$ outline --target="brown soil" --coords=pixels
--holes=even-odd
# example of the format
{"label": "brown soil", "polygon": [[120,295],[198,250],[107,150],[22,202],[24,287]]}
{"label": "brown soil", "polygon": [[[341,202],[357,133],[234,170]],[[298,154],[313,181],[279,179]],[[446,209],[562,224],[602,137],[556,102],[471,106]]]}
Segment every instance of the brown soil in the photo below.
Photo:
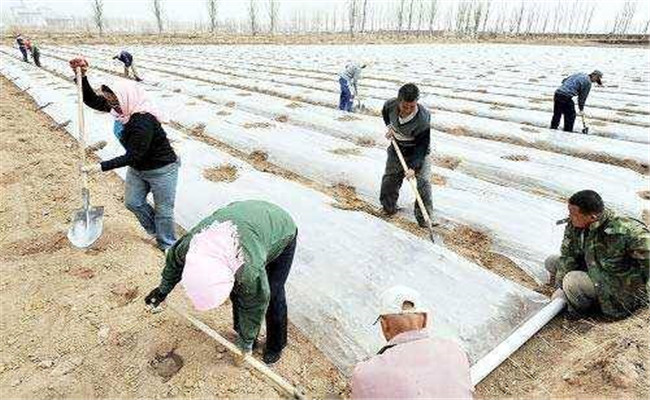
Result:
{"label": "brown soil", "polygon": [[376,142],[374,138],[370,137],[360,137],[355,139],[355,143],[359,146],[364,147],[375,147],[377,143]]}
{"label": "brown soil", "polygon": [[227,111],[223,110],[216,112],[216,115],[223,116],[231,115],[231,113]]}
{"label": "brown soil", "polygon": [[262,151],[256,150],[249,154],[247,158],[251,161],[256,162],[266,162],[268,158],[268,154]]}
{"label": "brown soil", "polygon": [[351,114],[346,114],[337,118],[338,121],[350,121],[359,120],[362,119],[358,117]]}
{"label": "brown soil", "polygon": [[525,126],[523,126],[519,128],[522,129],[520,130],[527,132],[535,133],[539,133],[541,131],[538,129]]}
{"label": "brown soil", "polygon": [[234,182],[237,178],[237,169],[235,166],[228,164],[224,165],[220,165],[203,170],[203,176],[207,179],[213,182]]}
{"label": "brown soil", "polygon": [[490,107],[491,110],[504,110],[505,108],[501,106],[495,104]]}
{"label": "brown soil", "polygon": [[[170,311],[154,315],[146,311],[142,299],[159,281],[164,257],[123,204],[123,182],[113,173],[93,177],[89,182],[93,204],[105,206],[104,234],[89,250],[72,249],[65,236],[71,212],[80,205],[77,165],[78,150],[73,139],[65,132],[52,129],[52,122],[5,79],[0,78],[0,170],[4,178],[0,184],[0,243],[2,326],[0,333],[0,392],[3,398],[210,398],[220,397],[281,398],[280,394],[257,373],[235,367],[231,358],[207,336]],[[273,370],[314,397],[348,393],[346,381],[329,361],[291,325],[288,346]],[[228,305],[198,316],[223,335],[231,333],[231,313]],[[178,342],[172,353],[183,359],[182,368],[172,354],[157,351],[162,344],[173,339]],[[169,301],[187,305],[179,288],[170,296]]]}
{"label": "brown soil", "polygon": [[592,120],[591,122],[590,120],[590,125],[597,126],[605,126],[608,124],[605,122],[596,120]]}
{"label": "brown soil", "polygon": [[434,185],[441,186],[445,186],[447,182],[447,179],[443,176],[437,174],[433,174],[431,180],[431,181]]}
{"label": "brown soil", "polygon": [[650,200],[650,191],[648,190],[644,190],[646,191],[639,191],[638,194],[641,198],[646,200]]}
{"label": "brown soil", "polygon": [[236,105],[237,104],[233,101],[228,101],[230,102],[225,103],[225,106],[230,108],[234,108]]}
{"label": "brown soil", "polygon": [[243,92],[235,94],[238,96],[245,97],[251,96],[253,94],[246,92]]}
{"label": "brown soil", "polygon": [[267,122],[256,122],[254,123],[244,123],[243,126],[246,129],[266,129],[274,126],[272,125],[274,124]]}
{"label": "brown soil", "polygon": [[528,156],[526,155],[515,155],[517,154],[513,155],[501,156],[500,158],[507,160],[514,161],[528,161],[530,160]]}
{"label": "brown soil", "polygon": [[329,150],[329,152],[338,155],[342,155],[346,156],[351,155],[360,155],[361,153],[360,149],[356,148],[336,148],[338,149]]}
{"label": "brown soil", "polygon": [[453,170],[457,168],[460,164],[462,160],[456,157],[448,156],[442,156],[437,154],[432,157],[433,164],[440,167],[449,169]]}
{"label": "brown soil", "polygon": [[286,105],[286,107],[294,109],[304,107],[299,103],[295,102],[291,102]]}
{"label": "brown soil", "polygon": [[285,123],[288,122],[289,119],[287,115],[279,115],[275,117],[274,120],[281,123]]}
{"label": "brown soil", "polygon": [[530,103],[537,104],[545,102],[545,99],[539,98],[534,98],[529,100]]}
{"label": "brown soil", "polygon": [[461,135],[465,136],[469,134],[470,132],[467,128],[459,126],[457,126],[444,130],[448,133],[454,135]]}

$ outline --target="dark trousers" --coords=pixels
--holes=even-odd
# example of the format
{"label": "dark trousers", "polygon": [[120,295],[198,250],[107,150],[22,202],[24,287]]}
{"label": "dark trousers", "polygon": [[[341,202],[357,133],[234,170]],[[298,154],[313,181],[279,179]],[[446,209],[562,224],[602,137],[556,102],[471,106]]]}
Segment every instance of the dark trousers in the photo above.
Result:
{"label": "dark trousers", "polygon": [[[394,214],[397,210],[397,203],[401,186],[405,177],[403,168],[393,147],[392,146],[387,149],[387,159],[380,191],[380,203],[387,214]],[[420,168],[415,170],[415,175],[418,191],[422,199],[429,216],[432,216],[432,198],[431,185],[430,181],[431,177],[429,156],[427,154]],[[425,221],[417,202],[414,203],[414,214],[419,225],[425,227]],[[408,154],[404,154],[408,165],[409,159]]]}
{"label": "dark trousers", "polygon": [[40,58],[40,51],[36,49],[32,51],[32,57],[36,66],[41,67]]}
{"label": "dark trousers", "polygon": [[353,102],[351,93],[349,85],[347,80],[343,78],[339,78],[340,89],[339,110],[348,111],[348,112],[352,111]]}
{"label": "dark trousers", "polygon": [[550,129],[557,129],[559,125],[561,117],[564,116],[564,131],[572,132],[574,124],[576,118],[575,105],[572,99],[568,96],[556,92],[554,96],[554,109]]}
{"label": "dark trousers", "polygon": [[[297,232],[292,240],[285,248],[282,253],[266,266],[266,271],[270,289],[270,301],[267,309],[265,318],[266,326],[266,343],[265,352],[281,352],[287,343],[287,329],[288,325],[287,308],[285,288],[285,283],[288,277],[294,257],[297,239]],[[235,305],[237,301],[233,301],[233,317],[234,327],[237,332],[239,317],[237,309]],[[234,291],[231,294],[231,300],[233,295]]]}
{"label": "dark trousers", "polygon": [[28,55],[27,51],[25,47],[21,47],[19,48],[22,54],[24,63],[25,62],[28,62]]}

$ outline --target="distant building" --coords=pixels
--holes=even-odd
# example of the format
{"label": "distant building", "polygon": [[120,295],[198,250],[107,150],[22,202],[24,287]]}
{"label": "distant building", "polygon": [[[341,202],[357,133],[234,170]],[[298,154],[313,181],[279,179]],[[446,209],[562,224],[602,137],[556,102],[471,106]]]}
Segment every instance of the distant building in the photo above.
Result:
{"label": "distant building", "polygon": [[39,6],[32,3],[26,3],[22,0],[20,4],[9,8],[7,18],[3,18],[3,28],[10,26],[28,27],[32,28],[59,27],[69,27],[74,21],[73,17],[59,15],[49,7]]}

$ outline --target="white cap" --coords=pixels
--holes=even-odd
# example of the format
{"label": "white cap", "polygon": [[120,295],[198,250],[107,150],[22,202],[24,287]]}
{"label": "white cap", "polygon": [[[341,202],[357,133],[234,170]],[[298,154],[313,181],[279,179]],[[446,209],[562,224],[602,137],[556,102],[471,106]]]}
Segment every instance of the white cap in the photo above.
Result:
{"label": "white cap", "polygon": [[[421,308],[422,305],[420,293],[413,289],[402,285],[398,285],[390,288],[381,294],[381,306],[379,316],[391,314],[402,314],[423,313],[427,313],[426,309]],[[405,309],[403,304],[407,302],[412,303],[414,306]]]}

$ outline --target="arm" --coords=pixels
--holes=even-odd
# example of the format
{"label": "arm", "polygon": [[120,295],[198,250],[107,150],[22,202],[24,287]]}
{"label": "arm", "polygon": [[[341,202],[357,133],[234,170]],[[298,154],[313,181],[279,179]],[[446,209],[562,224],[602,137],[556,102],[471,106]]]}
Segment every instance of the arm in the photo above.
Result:
{"label": "arm", "polygon": [[241,280],[236,287],[236,305],[239,319],[237,328],[239,337],[236,344],[244,351],[250,351],[261,327],[270,299],[270,289],[267,276],[264,268],[255,276],[243,276]]}
{"label": "arm", "polygon": [[630,257],[637,262],[637,264],[641,271],[644,280],[648,281],[648,275],[650,272],[650,231],[645,227],[639,229],[638,233],[632,236],[627,247]]}
{"label": "arm", "polygon": [[161,274],[161,280],[158,288],[162,294],[166,295],[170,293],[182,278],[182,275],[185,264],[185,259],[189,245],[189,241],[184,237],[180,239],[168,250],[166,258],[165,266]]}
{"label": "arm", "polygon": [[561,247],[561,251],[558,268],[556,272],[555,281],[555,287],[561,287],[562,281],[567,272],[579,269],[578,257],[581,257],[581,252],[578,248],[574,240],[574,235],[577,233],[573,227],[569,224],[565,229],[564,238]]}
{"label": "arm", "polygon": [[82,80],[83,102],[89,107],[102,112],[110,112],[111,108],[105,98],[97,95],[90,85],[86,76],[82,76]]}
{"label": "arm", "polygon": [[580,111],[583,111],[585,106],[586,100],[590,91],[591,85],[590,83],[586,83],[582,82],[580,88],[580,92],[578,98],[578,106]]}
{"label": "arm", "polygon": [[426,129],[420,132],[416,135],[415,144],[415,148],[414,155],[410,163],[409,168],[416,170],[420,169],[424,161],[429,149],[430,143],[430,129],[428,126]]}
{"label": "arm", "polygon": [[101,162],[102,171],[106,171],[125,166],[132,165],[142,159],[150,147],[153,136],[154,127],[152,121],[136,116],[130,118],[139,118],[137,121],[133,121],[129,126],[129,140],[126,144],[126,154],[106,161]]}
{"label": "arm", "polygon": [[383,120],[386,126],[390,125],[389,112],[387,105],[388,102],[386,102],[383,107],[382,110],[382,114]]}

